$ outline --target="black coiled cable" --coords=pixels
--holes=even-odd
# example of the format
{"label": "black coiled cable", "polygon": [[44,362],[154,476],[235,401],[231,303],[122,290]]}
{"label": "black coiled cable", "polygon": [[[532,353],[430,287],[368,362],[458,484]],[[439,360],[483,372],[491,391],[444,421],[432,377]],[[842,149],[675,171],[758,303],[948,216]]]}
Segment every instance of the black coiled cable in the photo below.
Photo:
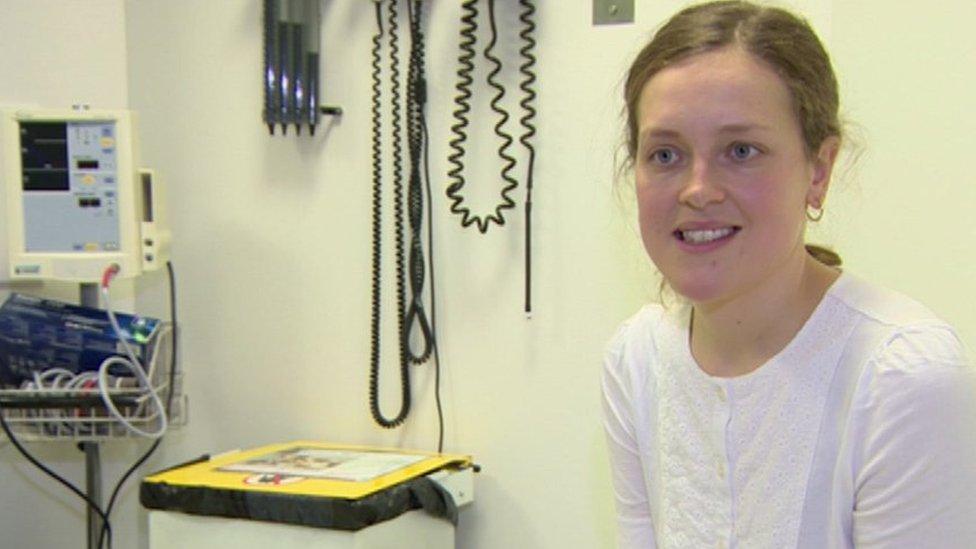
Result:
{"label": "black coiled cable", "polygon": [[455,121],[450,130],[454,136],[448,143],[452,151],[447,160],[452,166],[447,175],[451,180],[446,193],[451,202],[450,211],[462,218],[461,223],[464,228],[474,224],[483,235],[493,224],[504,225],[505,221],[502,211],[514,208],[515,204],[509,195],[518,185],[518,181],[510,174],[517,162],[508,152],[514,138],[502,129],[509,118],[509,114],[499,105],[506,92],[504,88],[496,79],[502,68],[501,61],[493,54],[498,36],[494,10],[494,0],[488,1],[488,12],[491,34],[489,43],[483,52],[484,57],[494,66],[487,76],[487,84],[496,91],[490,103],[491,110],[501,117],[494,127],[494,132],[504,141],[499,148],[499,156],[505,161],[500,175],[506,183],[500,193],[501,201],[489,215],[474,215],[468,207],[464,206],[464,197],[460,194],[465,185],[463,159],[466,153],[467,128],[470,124],[469,120],[472,76],[474,64],[478,9],[475,0],[466,0],[462,5],[460,52],[458,63],[454,117]]}
{"label": "black coiled cable", "polygon": [[537,95],[533,87],[536,80],[534,69],[537,60],[534,54],[536,43],[534,36],[536,26],[534,21],[535,9],[533,0],[519,0],[521,10],[519,19],[523,26],[519,34],[524,45],[518,50],[523,62],[518,68],[522,78],[519,87],[523,94],[523,98],[519,103],[525,114],[518,120],[525,131],[518,140],[529,151],[528,162],[525,180],[526,184],[525,207],[525,313],[530,314],[532,310],[531,289],[531,215],[535,149],[531,141],[537,132],[534,121],[537,114],[534,104]]}
{"label": "black coiled cable", "polygon": [[[421,238],[421,227],[424,208],[421,163],[427,146],[423,130],[423,120],[426,101],[426,84],[424,64],[424,38],[421,25],[422,0],[414,0],[409,6],[411,41],[410,61],[408,70],[407,119],[408,144],[410,157],[410,170],[408,192],[408,217],[411,231],[409,260],[411,299],[406,314],[406,331],[404,338],[408,360],[415,365],[428,361],[432,351],[433,336],[423,303],[423,287],[426,276]],[[411,345],[415,328],[420,328],[422,345],[420,353],[415,353]]]}
{"label": "black coiled cable", "polygon": [[[401,409],[393,419],[386,419],[379,407],[379,373],[380,351],[382,229],[382,172],[381,59],[380,55],[381,43],[384,33],[380,0],[374,0],[377,29],[372,41],[372,145],[373,216],[372,223],[372,282],[370,380],[369,392],[371,413],[376,423],[385,428],[394,428],[403,423],[410,411],[409,366],[406,360],[402,338],[400,342],[401,396]],[[402,208],[398,200],[397,215],[398,254],[398,275],[402,277]],[[398,295],[402,292],[402,278],[398,281]],[[396,188],[401,186],[398,178],[394,183]],[[391,21],[391,25],[396,26],[395,16]],[[402,334],[402,313],[399,319]],[[395,30],[391,28],[391,37],[395,35]],[[397,86],[392,93],[397,96]],[[398,199],[402,194],[402,187],[398,194]],[[403,300],[398,300],[402,308]]]}
{"label": "black coiled cable", "polygon": [[[497,204],[493,213],[483,216],[473,215],[470,209],[463,205],[464,199],[460,192],[465,185],[463,157],[466,153],[467,128],[470,124],[472,73],[474,69],[474,63],[478,13],[477,0],[466,0],[462,5],[460,52],[458,63],[454,117],[455,123],[450,127],[453,137],[449,142],[451,153],[448,158],[451,168],[448,173],[451,182],[446,192],[451,201],[451,212],[462,216],[462,226],[467,227],[475,223],[481,233],[485,233],[491,224],[505,225],[503,210],[513,209],[515,205],[509,194],[518,187],[518,180],[511,174],[518,163],[510,151],[515,138],[503,129],[511,116],[501,105],[507,91],[497,79],[503,68],[501,60],[493,53],[498,40],[498,32],[495,13],[495,0],[488,0],[488,16],[490,28],[490,39],[482,54],[493,65],[486,78],[487,83],[495,92],[490,102],[490,109],[500,117],[492,129],[502,141],[497,153],[504,162],[500,174],[505,183],[500,193],[501,202]],[[535,63],[533,51],[536,44],[533,36],[535,25],[532,19],[536,9],[530,1],[519,0],[523,10],[519,18],[525,26],[519,35],[526,44],[518,51],[524,60],[518,70],[525,77],[519,87],[527,95],[518,103],[528,111],[519,121],[527,133],[518,140],[530,150],[530,167],[534,158],[534,149],[528,140],[536,133],[532,121],[537,113],[532,106],[536,95],[530,86],[536,80],[532,69]]]}
{"label": "black coiled cable", "polygon": [[[406,366],[407,344],[405,339],[406,289],[404,264],[405,252],[404,238],[403,183],[402,113],[401,108],[402,97],[399,66],[400,60],[398,9],[399,0],[391,0],[389,4],[390,64],[391,101],[392,105],[392,132],[395,224],[397,308],[398,338],[398,350],[401,357],[404,384],[409,385],[409,373]],[[409,395],[408,385],[404,390]]]}
{"label": "black coiled cable", "polygon": [[500,116],[494,128],[494,133],[503,140],[498,150],[499,157],[504,161],[500,176],[506,183],[501,192],[502,203],[497,206],[496,215],[499,219],[498,225],[504,224],[504,220],[501,215],[501,210],[514,208],[515,203],[509,196],[510,192],[518,187],[518,181],[510,174],[516,165],[516,159],[508,152],[514,140],[512,135],[502,129],[511,116],[500,105],[506,94],[506,89],[496,80],[502,69],[502,61],[493,53],[498,39],[498,33],[495,14],[495,0],[488,0],[488,12],[491,36],[490,40],[483,53],[484,57],[494,66],[487,76],[487,84],[496,91],[490,103],[491,110]]}
{"label": "black coiled cable", "polygon": [[429,133],[426,120],[426,106],[427,92],[424,65],[423,35],[421,29],[423,0],[415,0],[414,4],[408,4],[410,20],[415,33],[411,36],[416,46],[416,55],[413,59],[418,70],[413,80],[414,84],[411,88],[416,95],[416,119],[419,124],[421,147],[420,159],[422,163],[423,190],[430,207],[426,210],[427,223],[428,271],[430,279],[429,291],[430,295],[430,331],[424,335],[432,351],[435,373],[435,400],[438,419],[438,434],[437,453],[443,452],[444,430],[444,420],[442,403],[440,395],[441,364],[436,333],[436,305],[434,256],[433,217],[432,213],[433,207],[429,161]]}
{"label": "black coiled cable", "polygon": [[487,223],[471,216],[470,210],[462,205],[464,198],[459,194],[465,185],[463,160],[466,154],[467,129],[470,124],[468,116],[471,111],[470,101],[472,96],[471,87],[473,80],[471,75],[474,70],[473,60],[476,54],[475,49],[477,26],[477,0],[465,0],[461,6],[462,12],[460,34],[460,40],[456,88],[455,107],[452,116],[455,122],[449,127],[453,136],[449,141],[451,152],[448,156],[448,161],[451,166],[447,175],[451,182],[447,189],[446,193],[451,202],[451,212],[462,216],[462,226],[467,227],[478,220],[478,228],[483,234],[487,229]]}
{"label": "black coiled cable", "polygon": [[[502,63],[494,53],[498,37],[495,13],[495,0],[488,0],[488,15],[491,34],[489,43],[482,54],[493,66],[486,78],[488,86],[495,91],[490,103],[491,110],[500,117],[492,130],[502,141],[497,153],[503,162],[501,177],[505,183],[500,194],[501,199],[493,213],[482,216],[474,215],[465,205],[461,192],[465,185],[464,173],[464,160],[471,105],[475,50],[477,35],[478,0],[467,0],[462,3],[462,9],[455,103],[451,132],[448,176],[451,180],[446,193],[451,202],[450,211],[460,216],[463,228],[476,224],[480,233],[486,233],[491,224],[504,225],[505,220],[502,212],[516,205],[509,195],[519,185],[512,173],[517,163],[509,150],[515,139],[503,129],[511,115],[500,106],[507,90],[496,80],[502,69]],[[534,104],[537,96],[533,86],[536,80],[534,69],[537,60],[534,51],[537,44],[534,35],[536,29],[534,0],[519,0],[522,28],[519,35],[524,45],[518,50],[522,60],[518,70],[522,77],[519,88],[523,95],[519,103],[525,114],[518,120],[524,131],[518,141],[528,150],[528,167],[525,179],[526,190],[525,205],[525,312],[531,315],[531,212],[535,149],[531,141],[537,132],[534,121],[537,114]]]}
{"label": "black coiled cable", "polygon": [[[403,163],[401,109],[400,58],[398,15],[398,0],[391,0],[388,13],[391,81],[393,165],[396,240],[398,343],[402,395],[400,411],[394,419],[385,418],[379,407],[379,388],[381,289],[382,172],[381,67],[380,50],[384,33],[381,0],[375,0],[377,32],[373,39],[372,61],[373,75],[372,127],[373,207],[373,262],[370,376],[370,407],[374,420],[384,428],[398,427],[408,416],[411,404],[409,363],[425,363],[436,346],[432,329],[424,308],[422,293],[426,274],[421,236],[423,213],[423,185],[421,163],[426,154],[425,125],[423,111],[426,100],[423,60],[423,35],[421,31],[421,0],[409,5],[411,44],[406,107],[408,140],[410,159],[410,176],[408,192],[408,210],[410,229],[410,282],[411,296],[409,309],[406,303],[404,248]],[[415,354],[409,343],[415,326],[420,328],[423,345],[421,354]]]}

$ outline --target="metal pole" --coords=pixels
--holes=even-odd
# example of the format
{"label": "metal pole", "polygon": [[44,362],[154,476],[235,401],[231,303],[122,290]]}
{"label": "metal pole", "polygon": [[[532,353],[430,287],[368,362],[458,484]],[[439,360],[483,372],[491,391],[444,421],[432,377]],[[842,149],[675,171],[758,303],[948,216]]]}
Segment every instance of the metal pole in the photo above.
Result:
{"label": "metal pole", "polygon": [[[99,445],[95,442],[84,442],[79,445],[85,454],[86,472],[86,494],[93,502],[100,506],[102,489]],[[102,522],[97,513],[89,506],[87,510],[87,521],[88,549],[97,549]]]}
{"label": "metal pole", "polygon": [[[86,475],[86,494],[96,505],[101,506],[102,492],[101,472],[99,446],[97,442],[83,442],[78,446],[85,453]],[[99,536],[102,526],[100,516],[88,505],[87,515],[88,549],[98,549]],[[80,290],[80,304],[87,307],[98,308],[99,302],[98,283],[82,283]]]}

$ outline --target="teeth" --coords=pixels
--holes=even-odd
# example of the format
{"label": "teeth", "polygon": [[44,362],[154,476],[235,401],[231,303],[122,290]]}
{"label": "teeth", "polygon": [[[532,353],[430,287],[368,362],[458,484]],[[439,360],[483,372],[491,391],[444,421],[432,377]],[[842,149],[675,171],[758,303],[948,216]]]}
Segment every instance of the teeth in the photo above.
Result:
{"label": "teeth", "polygon": [[735,230],[729,226],[728,228],[705,230],[696,230],[680,231],[681,236],[684,241],[695,243],[707,243],[730,235]]}

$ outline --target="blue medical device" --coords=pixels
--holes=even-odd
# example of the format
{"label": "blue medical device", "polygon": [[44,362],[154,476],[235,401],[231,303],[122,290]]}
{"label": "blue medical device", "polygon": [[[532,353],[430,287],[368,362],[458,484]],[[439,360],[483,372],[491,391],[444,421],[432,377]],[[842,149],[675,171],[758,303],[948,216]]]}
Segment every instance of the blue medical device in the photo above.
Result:
{"label": "blue medical device", "polygon": [[[109,321],[106,311],[72,304],[14,293],[0,308],[0,383],[15,386],[51,368],[57,368],[74,373],[97,371],[104,361],[114,356],[125,357],[125,352]],[[142,364],[148,364],[157,331],[161,328],[161,321],[157,319],[117,313],[117,318],[124,337]],[[123,367],[111,367],[108,374],[116,376],[132,376],[131,370]]]}

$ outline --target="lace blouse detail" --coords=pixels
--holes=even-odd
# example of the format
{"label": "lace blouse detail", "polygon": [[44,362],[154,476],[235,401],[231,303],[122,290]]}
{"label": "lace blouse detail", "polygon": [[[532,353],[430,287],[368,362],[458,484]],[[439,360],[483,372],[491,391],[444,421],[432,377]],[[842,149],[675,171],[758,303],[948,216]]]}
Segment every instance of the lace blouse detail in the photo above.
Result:
{"label": "lace blouse detail", "polygon": [[[659,380],[653,405],[657,410],[661,471],[651,479],[651,492],[660,494],[661,519],[659,537],[662,547],[717,547],[724,539],[728,547],[787,547],[795,545],[806,487],[832,370],[809,353],[830,353],[829,346],[815,344],[834,340],[837,327],[829,323],[836,303],[824,299],[790,345],[752,373],[734,378],[714,378],[704,373],[693,360],[687,342],[687,308],[675,312],[664,326],[664,360],[653,363],[651,376]],[[794,342],[814,341],[814,348]]]}

